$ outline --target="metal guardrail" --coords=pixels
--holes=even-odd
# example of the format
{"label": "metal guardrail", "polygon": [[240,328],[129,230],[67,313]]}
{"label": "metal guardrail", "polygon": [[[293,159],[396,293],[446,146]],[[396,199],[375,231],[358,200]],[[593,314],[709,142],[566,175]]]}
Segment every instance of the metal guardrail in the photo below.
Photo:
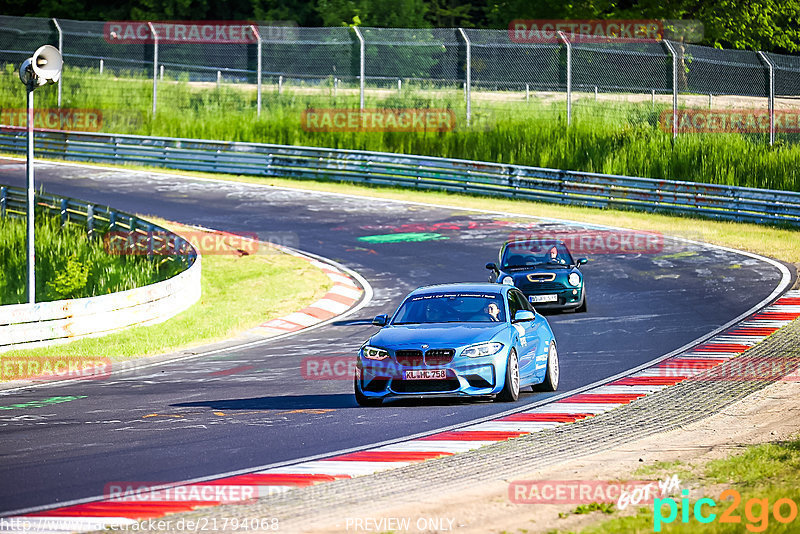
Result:
{"label": "metal guardrail", "polygon": [[[69,160],[137,164],[175,169],[235,174],[343,181],[498,196],[583,206],[684,214],[735,221],[800,226],[800,193],[691,182],[662,180],[433,157],[362,151],[232,142],[43,130],[35,132],[37,156],[63,158]],[[0,151],[24,153],[26,134],[22,128],[3,128],[0,132]]]}
{"label": "metal guardrail", "polygon": [[[89,237],[110,231],[123,243],[108,243],[118,249],[123,246],[137,249],[153,245],[155,235],[186,254],[173,257],[186,263],[186,269],[172,278],[153,284],[120,292],[93,297],[26,304],[0,305],[0,352],[14,348],[28,348],[81,337],[99,335],[135,325],[152,324],[166,320],[189,307],[200,298],[200,256],[190,244],[166,229],[127,213],[69,198],[40,192],[35,195],[36,209],[61,218],[62,223],[71,222],[85,225]],[[0,217],[24,217],[26,212],[26,190],[0,185]],[[132,254],[146,254],[148,250],[130,250]]]}

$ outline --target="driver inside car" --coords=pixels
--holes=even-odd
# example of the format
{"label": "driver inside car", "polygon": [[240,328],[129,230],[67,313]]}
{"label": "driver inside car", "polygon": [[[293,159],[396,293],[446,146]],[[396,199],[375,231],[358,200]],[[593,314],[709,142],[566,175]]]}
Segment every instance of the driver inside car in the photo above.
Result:
{"label": "driver inside car", "polygon": [[500,308],[495,302],[491,302],[486,306],[485,311],[489,316],[489,320],[493,322],[501,322],[500,313]]}
{"label": "driver inside car", "polygon": [[565,260],[559,256],[558,252],[557,247],[553,246],[549,252],[549,262],[552,263],[562,264],[566,264]]}

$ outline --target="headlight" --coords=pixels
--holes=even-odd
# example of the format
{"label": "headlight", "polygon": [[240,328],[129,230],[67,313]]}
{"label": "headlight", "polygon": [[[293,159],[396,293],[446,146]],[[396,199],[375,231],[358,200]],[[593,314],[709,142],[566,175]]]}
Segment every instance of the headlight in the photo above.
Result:
{"label": "headlight", "polygon": [[462,356],[470,357],[474,358],[475,357],[490,356],[495,354],[501,350],[504,345],[498,342],[487,342],[473,345],[463,349]]}
{"label": "headlight", "polygon": [[388,351],[376,347],[368,346],[364,346],[362,349],[362,353],[365,358],[373,360],[381,360],[388,359],[389,355]]}
{"label": "headlight", "polygon": [[510,285],[514,285],[514,282],[512,277],[510,276],[505,276],[502,280],[502,284]]}
{"label": "headlight", "polygon": [[568,280],[571,285],[576,286],[580,285],[581,281],[580,275],[574,272],[569,275]]}

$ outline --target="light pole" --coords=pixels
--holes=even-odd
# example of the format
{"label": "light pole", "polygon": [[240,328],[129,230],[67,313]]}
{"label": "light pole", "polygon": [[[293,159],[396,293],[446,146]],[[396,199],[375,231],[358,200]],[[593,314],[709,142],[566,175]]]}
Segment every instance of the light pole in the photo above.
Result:
{"label": "light pole", "polygon": [[50,45],[45,45],[36,50],[32,57],[25,60],[20,67],[19,72],[20,79],[27,89],[27,229],[27,283],[28,303],[35,304],[35,279],[34,198],[35,193],[34,182],[34,136],[33,132],[34,114],[34,106],[33,91],[40,86],[55,83],[60,79],[63,63],[61,54],[58,49]]}

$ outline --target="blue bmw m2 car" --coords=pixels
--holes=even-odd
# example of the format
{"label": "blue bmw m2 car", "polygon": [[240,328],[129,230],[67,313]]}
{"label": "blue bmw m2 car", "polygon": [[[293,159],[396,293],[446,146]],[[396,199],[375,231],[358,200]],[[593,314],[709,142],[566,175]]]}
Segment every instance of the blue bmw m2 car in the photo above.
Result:
{"label": "blue bmw m2 car", "polygon": [[409,294],[392,316],[378,315],[372,323],[383,328],[365,342],[359,351],[354,382],[355,398],[361,406],[378,406],[385,398],[409,396],[491,396],[500,401],[517,401],[521,387],[532,385],[544,391],[555,391],[558,385],[559,369],[556,341],[548,321],[536,312],[522,293],[512,285],[484,283],[461,283],[422,287]]}

